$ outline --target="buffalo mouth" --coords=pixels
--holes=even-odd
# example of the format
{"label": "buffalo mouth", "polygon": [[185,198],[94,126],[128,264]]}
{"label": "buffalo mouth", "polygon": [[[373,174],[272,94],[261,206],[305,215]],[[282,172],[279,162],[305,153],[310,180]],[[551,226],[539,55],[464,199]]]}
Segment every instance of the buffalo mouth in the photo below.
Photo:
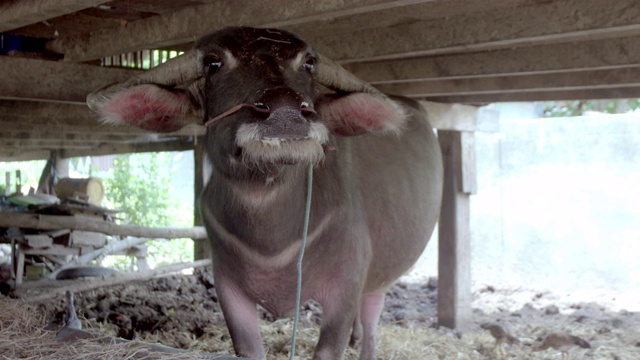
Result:
{"label": "buffalo mouth", "polygon": [[286,164],[309,163],[315,164],[324,158],[324,148],[329,141],[328,130],[324,124],[317,122],[310,122],[305,130],[286,133],[275,133],[268,128],[258,123],[248,123],[240,125],[236,134],[236,145],[240,148],[243,161],[257,165],[270,164]]}

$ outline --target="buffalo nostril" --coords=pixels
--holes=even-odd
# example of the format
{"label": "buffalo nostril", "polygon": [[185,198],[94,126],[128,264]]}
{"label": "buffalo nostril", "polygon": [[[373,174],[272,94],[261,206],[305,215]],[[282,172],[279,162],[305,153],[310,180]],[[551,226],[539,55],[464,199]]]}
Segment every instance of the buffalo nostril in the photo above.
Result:
{"label": "buffalo nostril", "polygon": [[270,108],[266,105],[265,104],[260,102],[257,102],[253,104],[252,109],[253,110],[256,112],[264,114],[269,114],[270,112]]}
{"label": "buffalo nostril", "polygon": [[311,115],[316,114],[315,110],[311,108],[307,102],[302,102],[300,108],[301,113],[303,116],[307,116]]}

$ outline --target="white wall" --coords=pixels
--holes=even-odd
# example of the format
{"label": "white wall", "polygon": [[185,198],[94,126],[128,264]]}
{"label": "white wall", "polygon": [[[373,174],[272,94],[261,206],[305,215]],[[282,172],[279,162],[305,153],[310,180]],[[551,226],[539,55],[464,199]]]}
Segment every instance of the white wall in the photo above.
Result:
{"label": "white wall", "polygon": [[[497,134],[480,133],[476,134],[479,191],[471,200],[472,252],[472,276],[475,287],[486,285],[546,289],[565,294],[569,293],[582,300],[609,300],[627,309],[640,308],[640,114],[612,115],[595,115],[574,118],[518,119],[517,105],[511,104],[501,114],[501,132]],[[437,242],[433,238],[416,271],[419,275],[435,276],[437,272]],[[524,114],[534,115],[535,109],[529,104],[522,108]]]}

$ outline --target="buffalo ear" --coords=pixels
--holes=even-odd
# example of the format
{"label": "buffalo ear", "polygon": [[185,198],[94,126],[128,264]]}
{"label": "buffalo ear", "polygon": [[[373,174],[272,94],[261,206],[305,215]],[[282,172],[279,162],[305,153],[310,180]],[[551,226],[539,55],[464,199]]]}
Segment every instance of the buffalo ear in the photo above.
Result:
{"label": "buffalo ear", "polygon": [[332,94],[322,95],[316,101],[316,110],[321,116],[325,124],[332,133],[343,136],[353,136],[373,132],[389,132],[398,133],[403,129],[406,123],[407,115],[401,105],[382,94],[363,93],[359,92],[345,95]]}
{"label": "buffalo ear", "polygon": [[191,123],[201,123],[204,118],[202,108],[202,73],[201,60],[202,54],[196,50],[190,50],[182,55],[144,72],[121,83],[114,84],[95,91],[87,96],[87,103],[90,108],[99,114],[104,123],[119,124],[127,124],[157,132],[169,132],[177,130]]}
{"label": "buffalo ear", "polygon": [[100,91],[90,94],[87,100],[91,108],[99,114],[103,122],[118,125],[126,124],[156,132],[170,132],[178,130],[191,123],[198,123],[202,121],[203,117],[199,106],[195,105],[193,99],[187,91],[180,89],[172,89],[153,84],[142,84],[109,91],[107,95]]}

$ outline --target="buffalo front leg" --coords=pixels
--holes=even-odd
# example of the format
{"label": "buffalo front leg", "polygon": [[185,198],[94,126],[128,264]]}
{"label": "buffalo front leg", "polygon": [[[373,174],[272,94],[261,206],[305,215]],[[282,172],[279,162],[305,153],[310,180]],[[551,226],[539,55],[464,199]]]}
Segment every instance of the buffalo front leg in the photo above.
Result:
{"label": "buffalo front leg", "polygon": [[360,360],[375,360],[375,340],[378,322],[384,305],[385,293],[377,293],[367,294],[363,296],[363,300],[361,305],[360,316],[362,320],[363,334],[361,351],[360,356]]}
{"label": "buffalo front leg", "polygon": [[360,346],[363,334],[363,329],[359,310],[357,310],[355,318],[352,327],[351,338],[350,336],[349,346],[354,349],[358,349]]}
{"label": "buffalo front leg", "polygon": [[235,352],[237,356],[260,360],[265,359],[265,353],[259,329],[256,304],[234,283],[229,279],[220,271],[214,271],[214,277],[216,290],[222,310],[233,344]]}

